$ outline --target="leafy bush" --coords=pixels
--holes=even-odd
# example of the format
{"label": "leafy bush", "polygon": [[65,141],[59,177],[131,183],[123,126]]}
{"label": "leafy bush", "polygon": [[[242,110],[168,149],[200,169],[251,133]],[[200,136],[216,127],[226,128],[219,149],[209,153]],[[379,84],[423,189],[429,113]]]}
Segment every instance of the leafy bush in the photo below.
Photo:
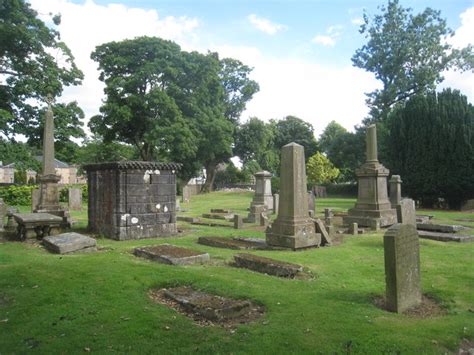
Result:
{"label": "leafy bush", "polygon": [[27,205],[31,205],[32,201],[31,198],[32,190],[38,187],[37,185],[23,185],[19,186],[13,185],[5,187],[0,187],[0,198],[2,198],[6,204],[11,205],[21,205],[25,206]]}
{"label": "leafy bush", "polygon": [[59,191],[59,196],[60,202],[68,202],[68,195],[69,197],[68,190],[71,188],[80,188],[82,191],[82,200],[87,202],[88,198],[88,188],[87,184],[66,184],[68,185],[63,185]]}

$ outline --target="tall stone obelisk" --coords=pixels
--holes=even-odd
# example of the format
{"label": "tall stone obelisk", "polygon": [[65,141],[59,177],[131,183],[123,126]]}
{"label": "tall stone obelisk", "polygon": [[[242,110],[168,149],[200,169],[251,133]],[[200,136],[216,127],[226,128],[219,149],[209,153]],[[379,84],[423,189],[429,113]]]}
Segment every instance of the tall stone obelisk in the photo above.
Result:
{"label": "tall stone obelisk", "polygon": [[304,151],[303,146],[295,143],[291,143],[282,147],[281,154],[280,193],[278,216],[271,226],[267,229],[266,236],[266,241],[268,245],[296,249],[315,246],[319,246],[321,242],[321,234],[316,233],[314,221],[308,216],[308,200]]}
{"label": "tall stone obelisk", "polygon": [[367,126],[366,139],[366,162],[358,169],[356,169],[356,175],[358,179],[358,197],[355,207],[348,211],[348,216],[343,218],[344,224],[349,224],[356,223],[360,226],[370,227],[375,229],[378,227],[388,226],[397,223],[397,217],[396,210],[392,208],[391,204],[388,198],[387,179],[389,172],[378,160],[376,130],[375,124]]}
{"label": "tall stone obelisk", "polygon": [[53,113],[51,105],[52,99],[48,98],[48,108],[45,117],[43,137],[43,151],[42,174],[39,178],[40,186],[40,195],[38,205],[34,212],[40,212],[49,213],[63,217],[65,226],[69,225],[69,213],[62,208],[59,203],[59,193],[58,184],[60,177],[55,173],[54,160],[54,122]]}

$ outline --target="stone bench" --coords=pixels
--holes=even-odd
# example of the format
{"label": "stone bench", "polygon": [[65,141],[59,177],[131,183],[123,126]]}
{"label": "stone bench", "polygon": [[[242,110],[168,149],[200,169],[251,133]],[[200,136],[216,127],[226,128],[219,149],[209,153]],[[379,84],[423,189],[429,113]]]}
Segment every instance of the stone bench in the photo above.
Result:
{"label": "stone bench", "polygon": [[17,237],[23,240],[36,237],[39,238],[46,236],[59,234],[61,231],[60,227],[63,221],[62,217],[47,213],[16,213],[12,215],[17,224]]}

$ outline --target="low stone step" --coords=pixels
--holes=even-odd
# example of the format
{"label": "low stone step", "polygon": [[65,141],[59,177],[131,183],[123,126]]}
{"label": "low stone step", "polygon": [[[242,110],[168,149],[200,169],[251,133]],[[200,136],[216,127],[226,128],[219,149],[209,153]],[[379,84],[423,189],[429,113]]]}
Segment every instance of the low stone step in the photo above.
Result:
{"label": "low stone step", "polygon": [[206,253],[172,245],[168,244],[159,245],[144,247],[139,247],[134,249],[134,255],[147,258],[151,260],[166,264],[177,265],[202,264],[208,262],[210,258],[208,253]]}
{"label": "low stone step", "polygon": [[255,271],[266,274],[282,277],[287,277],[292,278],[296,276],[296,274],[303,271],[303,267],[300,265],[284,262],[268,258],[250,254],[236,254],[234,258],[236,266],[249,269]]}
{"label": "low stone step", "polygon": [[474,235],[463,235],[451,233],[447,233],[433,232],[428,231],[418,230],[418,234],[420,238],[433,240],[445,242],[451,242],[449,241],[456,242],[464,243],[467,242],[474,242]]}
{"label": "low stone step", "polygon": [[435,224],[429,223],[417,223],[417,230],[430,231],[440,232],[445,233],[454,233],[463,230],[467,229],[469,228],[459,225]]}

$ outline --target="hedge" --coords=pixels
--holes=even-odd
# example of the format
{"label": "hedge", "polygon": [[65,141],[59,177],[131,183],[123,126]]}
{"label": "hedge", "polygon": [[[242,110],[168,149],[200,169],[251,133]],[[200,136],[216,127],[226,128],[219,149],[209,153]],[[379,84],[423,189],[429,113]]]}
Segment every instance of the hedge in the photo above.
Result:
{"label": "hedge", "polygon": [[[31,199],[32,191],[38,187],[38,185],[9,185],[11,186],[0,187],[0,196],[7,205],[20,206],[26,206],[31,205],[32,201]],[[82,193],[83,201],[88,201],[88,191],[87,184],[78,184],[72,185],[62,185],[59,190],[60,202],[68,202],[68,188],[82,188]]]}

